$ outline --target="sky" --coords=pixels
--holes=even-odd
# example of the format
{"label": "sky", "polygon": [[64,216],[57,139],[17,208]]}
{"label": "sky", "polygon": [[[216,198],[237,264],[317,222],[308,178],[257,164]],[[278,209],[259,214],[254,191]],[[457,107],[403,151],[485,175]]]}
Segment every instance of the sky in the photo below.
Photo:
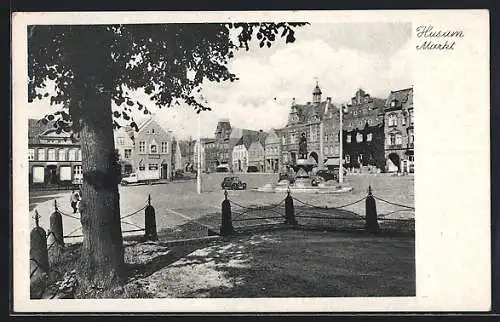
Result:
{"label": "sky", "polygon": [[[412,53],[411,38],[411,23],[315,23],[296,29],[294,44],[285,44],[284,39],[278,38],[271,48],[259,48],[258,43],[253,43],[249,51],[240,50],[229,63],[229,70],[238,76],[239,80],[232,82],[204,84],[201,93],[213,111],[202,112],[200,133],[202,137],[213,137],[218,119],[229,118],[232,126],[264,131],[285,126],[287,121],[289,109],[293,98],[300,104],[312,101],[312,92],[317,81],[323,93],[321,98],[331,97],[334,103],[340,104],[348,102],[358,88],[362,88],[372,96],[386,98],[391,91],[413,86],[411,58]],[[149,106],[156,120],[166,129],[172,130],[175,136],[181,139],[196,138],[198,133],[197,116],[192,107],[180,106],[159,109]],[[42,117],[53,109],[47,99],[28,104],[29,117]],[[138,93],[135,97],[147,105],[150,101]]]}

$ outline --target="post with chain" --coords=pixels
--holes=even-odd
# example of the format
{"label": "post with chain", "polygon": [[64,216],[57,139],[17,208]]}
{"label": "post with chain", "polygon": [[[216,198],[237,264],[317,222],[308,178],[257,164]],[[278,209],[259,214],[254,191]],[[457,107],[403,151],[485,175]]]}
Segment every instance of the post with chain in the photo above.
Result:
{"label": "post with chain", "polygon": [[46,234],[45,230],[39,226],[39,221],[40,215],[35,209],[34,221],[35,219],[35,225],[30,234],[30,298],[40,298],[43,294],[49,276],[49,266]]}
{"label": "post with chain", "polygon": [[366,209],[365,224],[365,228],[368,232],[375,233],[379,231],[379,227],[378,220],[377,216],[376,203],[375,199],[372,194],[372,190],[371,186],[369,186],[368,191],[368,195],[365,202]]}
{"label": "post with chain", "polygon": [[287,194],[287,195],[285,199],[285,224],[296,226],[297,225],[297,221],[296,221],[294,208],[293,199],[291,195],[290,187],[288,185]]}
{"label": "post with chain", "polygon": [[228,194],[227,190],[224,190],[224,195],[225,197],[222,203],[222,220],[220,230],[220,234],[223,236],[228,236],[234,233],[233,225],[232,224],[231,211],[231,207],[230,202],[228,199]]}
{"label": "post with chain", "polygon": [[50,226],[49,231],[47,237],[48,250],[49,262],[50,266],[52,267],[58,263],[62,255],[64,249],[64,245],[63,228],[62,216],[58,209],[57,205],[57,201],[55,199],[54,204],[54,211],[50,217]]}
{"label": "post with chain", "polygon": [[145,209],[145,238],[148,240],[154,241],[158,240],[156,223],[155,214],[155,210],[153,206],[151,204],[151,197],[149,193],[148,198],[148,204]]}

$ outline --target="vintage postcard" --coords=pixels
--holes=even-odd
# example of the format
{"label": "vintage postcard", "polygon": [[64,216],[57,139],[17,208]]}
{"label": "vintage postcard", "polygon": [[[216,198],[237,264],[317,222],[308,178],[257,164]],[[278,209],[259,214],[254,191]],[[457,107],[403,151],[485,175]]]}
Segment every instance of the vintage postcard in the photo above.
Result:
{"label": "vintage postcard", "polygon": [[12,19],[13,121],[13,312],[41,312],[314,312],[489,311],[491,303],[490,227],[489,12],[485,10],[408,10],[402,11],[136,12],[74,12],[14,13]]}

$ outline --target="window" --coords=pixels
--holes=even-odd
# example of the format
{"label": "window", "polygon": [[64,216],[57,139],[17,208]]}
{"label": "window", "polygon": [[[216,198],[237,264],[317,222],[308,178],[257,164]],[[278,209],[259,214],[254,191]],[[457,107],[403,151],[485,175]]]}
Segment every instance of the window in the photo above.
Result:
{"label": "window", "polygon": [[30,149],[32,148],[28,149],[28,160],[33,160],[35,159],[34,155],[35,153],[34,149]]}
{"label": "window", "polygon": [[151,144],[150,147],[150,153],[157,153],[157,145],[153,144]]}
{"label": "window", "polygon": [[78,149],[77,152],[77,161],[81,161],[82,160],[82,156],[81,149]]}
{"label": "window", "polygon": [[400,134],[396,134],[396,139],[395,137],[396,144],[400,145],[401,143],[402,145],[402,135]]}
{"label": "window", "polygon": [[324,154],[326,154],[324,155],[329,154],[329,150],[328,147],[325,147],[324,150]]}
{"label": "window", "polygon": [[395,114],[391,114],[390,116],[389,114],[389,120],[388,125],[391,126],[397,126],[397,116]]}
{"label": "window", "polygon": [[144,171],[145,170],[145,166],[143,165],[139,165],[138,169],[140,170],[138,171]]}
{"label": "window", "polygon": [[349,122],[349,128],[352,128],[353,126],[353,122],[351,122],[353,121]]}
{"label": "window", "polygon": [[310,133],[311,141],[315,141],[317,140],[316,131],[315,127],[313,126],[311,127],[310,128]]}
{"label": "window", "polygon": [[124,149],[124,158],[129,159],[131,156],[132,150],[130,149]]}
{"label": "window", "polygon": [[158,170],[158,164],[149,164],[148,169],[151,170]]}
{"label": "window", "polygon": [[347,143],[351,143],[351,135],[347,135],[346,140]]}
{"label": "window", "polygon": [[370,142],[372,141],[372,133],[368,133],[367,136],[367,141]]}
{"label": "window", "polygon": [[75,149],[70,149],[68,154],[69,158],[69,161],[75,161],[76,159],[76,153]]}
{"label": "window", "polygon": [[402,125],[405,126],[406,124],[406,115],[402,115]]}
{"label": "window", "polygon": [[394,98],[391,102],[391,107],[395,107],[396,105],[396,101]]}
{"label": "window", "polygon": [[55,151],[54,149],[49,149],[48,152],[48,160],[50,161],[54,161],[56,160]]}
{"label": "window", "polygon": [[413,113],[413,109],[409,111],[409,119],[410,119],[409,121],[412,126],[414,122]]}
{"label": "window", "polygon": [[124,145],[124,138],[122,137],[118,137],[117,140],[117,144],[120,145]]}
{"label": "window", "polygon": [[282,138],[282,144],[285,145],[286,143],[286,138],[284,135]]}
{"label": "window", "polygon": [[414,134],[413,130],[410,130],[408,133],[409,139],[409,143],[412,144],[414,143]]}
{"label": "window", "polygon": [[66,149],[59,149],[58,154],[58,160],[61,161],[66,161]]}
{"label": "window", "polygon": [[145,143],[144,141],[140,141],[139,144],[139,152],[145,152]]}
{"label": "window", "polygon": [[71,166],[61,166],[59,170],[60,170],[60,181],[70,181],[71,179]]}
{"label": "window", "polygon": [[371,125],[373,124],[373,120],[372,119],[368,119],[368,124]]}
{"label": "window", "polygon": [[350,163],[350,155],[346,155],[345,157],[345,161],[346,163]]}
{"label": "window", "polygon": [[74,178],[81,178],[82,176],[82,166],[80,165],[75,165],[73,168],[73,172]]}
{"label": "window", "polygon": [[335,137],[335,142],[339,143],[338,142],[340,141],[339,137],[340,139],[340,130],[339,132]]}
{"label": "window", "polygon": [[363,137],[362,133],[357,133],[356,137],[356,141],[359,142],[363,142]]}
{"label": "window", "polygon": [[334,150],[334,152],[337,156],[340,152],[339,153],[339,148],[337,145]]}
{"label": "window", "polygon": [[43,161],[45,160],[45,149],[42,148],[37,150],[38,154],[38,160]]}
{"label": "window", "polygon": [[33,183],[44,183],[45,169],[43,166],[36,166],[32,168],[33,177],[32,179]]}
{"label": "window", "polygon": [[407,158],[409,158],[409,161],[414,162],[414,157],[415,156],[411,155]]}
{"label": "window", "polygon": [[392,145],[394,145],[396,141],[395,140],[395,136],[394,134],[390,134],[389,140],[389,144]]}
{"label": "window", "polygon": [[152,134],[156,133],[155,132],[154,128],[152,128],[151,131]]}

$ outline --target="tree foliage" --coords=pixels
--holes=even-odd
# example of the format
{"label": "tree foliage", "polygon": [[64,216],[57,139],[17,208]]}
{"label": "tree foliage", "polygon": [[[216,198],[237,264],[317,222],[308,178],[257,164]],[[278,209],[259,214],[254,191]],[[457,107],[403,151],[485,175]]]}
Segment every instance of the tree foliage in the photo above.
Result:
{"label": "tree foliage", "polygon": [[[55,126],[58,132],[78,133],[80,120],[77,101],[85,95],[81,76],[75,77],[75,61],[79,62],[79,73],[90,74],[97,70],[105,74],[107,85],[100,91],[109,91],[112,99],[120,109],[113,112],[113,127],[128,125],[137,130],[137,126],[131,115],[134,108],[146,114],[150,113],[148,107],[130,97],[130,92],[139,89],[143,90],[157,107],[177,105],[183,102],[193,107],[197,113],[210,109],[198,96],[205,81],[217,82],[237,80],[237,76],[227,69],[228,60],[232,58],[238,49],[249,50],[251,41],[256,38],[260,47],[270,47],[275,40],[280,37],[285,39],[287,44],[295,41],[294,29],[307,23],[279,23],[228,23],[170,24],[68,25],[28,26],[28,83],[29,101],[50,96],[50,103],[63,103],[63,108],[52,115],[46,115],[45,120],[56,120]],[[102,52],[83,55],[73,50],[76,41],[85,41],[98,42]],[[100,54],[109,55],[112,59],[103,67]],[[55,93],[47,86],[51,81],[55,83]]]}

